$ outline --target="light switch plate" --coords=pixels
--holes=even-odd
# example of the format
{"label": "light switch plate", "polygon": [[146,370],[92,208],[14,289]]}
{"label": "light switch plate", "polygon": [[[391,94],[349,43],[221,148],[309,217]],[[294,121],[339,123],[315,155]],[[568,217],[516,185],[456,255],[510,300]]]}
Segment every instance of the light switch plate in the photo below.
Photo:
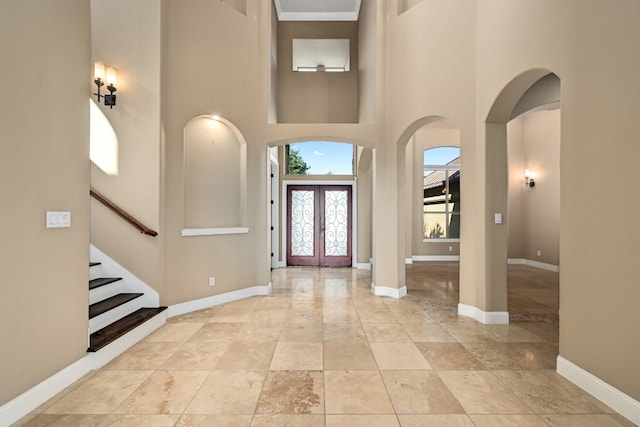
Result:
{"label": "light switch plate", "polygon": [[495,213],[494,216],[494,220],[495,224],[502,224],[502,213]]}
{"label": "light switch plate", "polygon": [[46,228],[67,228],[71,227],[71,213],[68,211],[46,211]]}

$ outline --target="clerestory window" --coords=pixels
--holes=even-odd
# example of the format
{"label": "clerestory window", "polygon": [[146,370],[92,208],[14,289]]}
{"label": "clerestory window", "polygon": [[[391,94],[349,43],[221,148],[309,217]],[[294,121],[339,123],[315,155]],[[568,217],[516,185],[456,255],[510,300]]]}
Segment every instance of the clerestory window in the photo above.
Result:
{"label": "clerestory window", "polygon": [[354,152],[355,148],[353,144],[316,141],[305,142],[292,144],[285,146],[286,163],[286,173],[290,175],[344,175],[349,176],[354,175]]}

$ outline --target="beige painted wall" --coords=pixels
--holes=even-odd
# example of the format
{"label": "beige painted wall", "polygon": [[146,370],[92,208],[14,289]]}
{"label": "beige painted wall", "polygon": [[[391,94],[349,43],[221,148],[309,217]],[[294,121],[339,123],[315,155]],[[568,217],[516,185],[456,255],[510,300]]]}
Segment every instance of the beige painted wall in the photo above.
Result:
{"label": "beige painted wall", "polygon": [[[166,222],[163,231],[166,237],[166,270],[167,292],[163,300],[170,305],[257,285],[265,285],[269,282],[270,250],[267,246],[267,148],[258,123],[265,127],[267,122],[269,54],[259,56],[264,62],[258,67],[259,30],[269,33],[270,23],[269,7],[263,10],[258,2],[248,3],[246,16],[220,2],[198,0],[187,2],[165,2],[164,7],[168,37],[163,48],[166,64],[163,70],[163,91],[166,103],[163,109],[163,126],[166,132]],[[249,227],[249,234],[188,237],[180,237],[185,224],[184,207],[184,180],[183,131],[188,122],[201,114],[218,114],[236,126],[247,144],[247,217],[245,225]],[[217,201],[234,200],[238,194],[231,191],[216,196]],[[259,12],[265,26],[256,25],[256,16]],[[209,277],[216,277],[216,284],[214,288],[208,286]],[[255,71],[259,69],[264,70],[258,78]],[[268,52],[268,42],[264,45]]]}
{"label": "beige painted wall", "polygon": [[[563,78],[571,67],[571,51],[575,36],[575,2],[529,1],[515,3],[501,0],[494,2],[478,2],[476,42],[477,51],[476,72],[476,147],[477,151],[476,174],[485,177],[485,182],[478,182],[475,189],[478,201],[479,214],[473,227],[479,238],[476,250],[480,253],[476,273],[482,279],[476,288],[476,304],[484,310],[493,311],[506,310],[506,278],[507,232],[506,224],[493,224],[493,213],[507,211],[506,125],[519,99],[534,82],[552,71]],[[545,31],[540,31],[540,22],[545,22]]]}
{"label": "beige painted wall", "polygon": [[[634,398],[640,401],[640,340],[637,329],[640,322],[640,311],[636,308],[640,297],[636,268],[640,245],[640,227],[637,210],[640,205],[640,192],[632,190],[637,174],[637,160],[640,156],[637,119],[640,115],[640,88],[637,77],[640,73],[640,57],[636,54],[640,36],[640,3],[632,0],[618,0],[615,7],[599,1],[588,0],[580,3],[577,15],[578,37],[574,52],[576,72],[562,81],[563,93],[561,164],[560,309],[560,354],[574,363]],[[605,195],[608,200],[621,201],[626,208],[614,210],[594,202],[594,195]],[[598,165],[612,165],[612,172],[604,177],[598,173]]]}
{"label": "beige painted wall", "polygon": [[[462,176],[472,176],[475,172],[474,115],[475,79],[475,5],[465,1],[424,0],[397,16],[397,5],[390,1],[387,5],[386,61],[387,73],[385,95],[385,139],[391,144],[399,144],[396,149],[401,150],[404,163],[404,146],[414,132],[422,125],[418,123],[448,119],[460,130],[460,143],[464,156],[470,160],[462,162]],[[474,283],[476,279],[474,238],[467,240],[467,260],[461,273],[467,274],[464,283]],[[468,206],[473,206],[475,199],[474,180],[462,180],[462,197]],[[462,217],[461,232],[462,236],[473,235],[472,219]],[[401,212],[388,217],[383,213],[375,215],[382,216],[381,223],[397,222],[392,217],[405,218],[403,206]],[[408,245],[394,242],[402,253],[392,255],[404,263]],[[393,200],[394,196],[385,192],[380,193],[376,187],[376,198],[379,193],[384,201]],[[397,280],[404,285],[404,265]],[[404,165],[395,165],[401,170],[400,174],[404,175]],[[396,191],[393,182],[389,189],[392,193]],[[374,222],[374,234],[378,230]],[[384,209],[382,202],[377,208]],[[402,233],[405,233],[404,220]]]}
{"label": "beige painted wall", "polygon": [[358,105],[359,123],[371,124],[380,122],[379,116],[383,110],[378,101],[382,95],[384,64],[384,43],[380,35],[385,33],[381,27],[384,20],[384,11],[377,0],[362,0],[360,10],[358,26]]}
{"label": "beige painted wall", "polygon": [[[284,21],[278,23],[278,122],[283,123],[356,123],[358,119],[358,22],[292,22]],[[350,42],[350,71],[342,73],[322,72],[292,72],[292,42],[293,38],[348,38]]]}
{"label": "beige painted wall", "polygon": [[524,249],[526,241],[525,234],[525,224],[528,224],[529,214],[524,208],[524,199],[528,194],[528,187],[525,187],[524,177],[525,163],[525,151],[524,122],[523,117],[519,117],[507,123],[508,153],[508,211],[507,215],[508,227],[508,246],[507,253],[509,258],[514,259],[523,259],[525,251]]}
{"label": "beige painted wall", "polygon": [[[91,0],[92,60],[99,60],[118,69],[117,104],[112,110],[101,104],[101,108],[118,137],[118,175],[108,175],[92,163],[90,185],[147,226],[157,231],[161,228],[160,191],[161,144],[160,139],[160,50],[161,12],[160,3],[154,0]],[[91,199],[91,243],[121,264],[154,289],[161,292],[164,287],[162,253],[164,233],[160,232],[158,238],[143,235],[99,203]],[[114,20],[119,24],[114,32]]]}
{"label": "beige painted wall", "polygon": [[357,263],[369,263],[372,256],[372,166],[373,154],[371,149],[358,147],[357,178]]}
{"label": "beige painted wall", "polygon": [[[53,2],[6,0],[0,6],[0,50],[3,64],[0,68],[0,78],[5,83],[0,111],[0,183],[0,216],[2,220],[0,224],[0,339],[2,346],[0,361],[0,406],[84,356],[87,344],[88,313],[89,175],[90,16],[88,3],[81,0],[64,0]],[[45,214],[47,210],[71,212],[71,228],[45,229]]]}
{"label": "beige painted wall", "polygon": [[[560,182],[560,110],[535,111],[525,114],[508,123],[509,189],[509,210],[508,214],[509,236],[508,258],[525,259],[559,266]],[[525,168],[537,171],[536,185],[533,189],[525,185],[524,174]]]}
{"label": "beige painted wall", "polygon": [[279,97],[278,90],[278,59],[277,55],[278,49],[278,26],[277,13],[273,2],[270,6],[271,14],[271,18],[269,21],[269,26],[270,30],[269,35],[269,42],[268,46],[269,50],[269,82],[270,82],[268,90],[268,123],[278,123],[278,101]]}
{"label": "beige painted wall", "polygon": [[[637,194],[630,195],[620,187],[612,187],[594,173],[593,164],[617,163],[618,179],[632,178],[630,160],[638,156],[638,145],[630,144],[634,133],[633,118],[638,114],[636,77],[640,66],[637,56],[632,54],[634,43],[640,35],[634,22],[640,15],[640,4],[630,1],[617,2],[615,10],[599,2],[560,2],[546,1],[524,2],[497,1],[479,3],[477,44],[479,53],[477,64],[477,120],[480,125],[491,110],[491,119],[502,120],[519,96],[501,104],[498,110],[491,108],[502,88],[525,69],[541,68],[555,72],[562,80],[561,172],[560,275],[560,355],[571,361],[636,399],[640,397],[638,359],[640,340],[627,339],[634,333],[624,325],[638,324],[638,315],[631,301],[638,301],[640,291],[627,280],[632,276],[633,254],[637,254],[640,242],[637,226],[629,210],[617,216],[618,223],[631,224],[631,228],[618,235],[607,232],[600,224],[607,222],[610,214],[601,209],[594,209],[592,194],[607,191],[612,199],[625,198],[630,206],[638,206]],[[500,252],[501,243],[490,224],[480,225],[488,230],[485,247],[488,253]],[[502,138],[492,126],[479,126],[477,145],[484,150],[487,135],[495,140]],[[506,206],[506,200],[489,201],[496,204],[485,206],[485,215]],[[493,298],[499,296],[485,288],[486,308],[496,307]],[[484,263],[496,272],[501,262],[497,258]],[[514,96],[524,91],[516,86],[508,87]],[[488,270],[483,276],[491,283],[492,273]],[[540,31],[540,22],[545,22],[545,32]],[[484,198],[485,189],[480,188],[479,194]]]}

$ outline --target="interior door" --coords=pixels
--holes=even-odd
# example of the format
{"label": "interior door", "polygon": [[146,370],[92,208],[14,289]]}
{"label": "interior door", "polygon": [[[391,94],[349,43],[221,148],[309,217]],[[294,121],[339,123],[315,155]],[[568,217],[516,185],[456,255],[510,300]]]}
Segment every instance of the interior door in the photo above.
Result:
{"label": "interior door", "polygon": [[337,185],[289,185],[287,189],[287,265],[296,266],[352,266],[352,201],[351,186]]}

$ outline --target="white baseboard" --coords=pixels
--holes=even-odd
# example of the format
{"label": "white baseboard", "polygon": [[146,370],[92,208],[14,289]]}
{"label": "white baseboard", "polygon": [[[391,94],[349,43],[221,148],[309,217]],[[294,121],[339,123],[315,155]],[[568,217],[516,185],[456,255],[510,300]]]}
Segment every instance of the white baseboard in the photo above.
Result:
{"label": "white baseboard", "polygon": [[415,255],[412,257],[412,261],[442,262],[457,261],[461,260],[459,255]]}
{"label": "white baseboard", "polygon": [[272,289],[272,285],[270,281],[268,285],[256,286],[227,293],[174,305],[137,328],[95,353],[90,353],[0,407],[0,427],[6,427],[17,421],[82,377],[92,371],[100,368],[164,324],[167,318],[197,310],[258,295],[269,295]]}
{"label": "white baseboard", "polygon": [[562,376],[585,391],[598,399],[635,424],[640,426],[640,402],[629,396],[561,356],[557,356],[557,372]]}
{"label": "white baseboard", "polygon": [[66,367],[53,375],[0,407],[0,427],[6,427],[17,421],[38,407],[61,391],[75,382],[91,371],[92,367],[90,357],[86,356]]}
{"label": "white baseboard", "polygon": [[508,264],[513,265],[527,265],[533,267],[542,269],[554,272],[559,272],[559,266],[551,264],[544,263],[532,260],[517,258],[509,258],[507,261]]}
{"label": "white baseboard", "polygon": [[501,312],[486,312],[476,307],[460,303],[458,305],[458,314],[464,316],[473,318],[481,323],[486,324],[509,324],[509,315],[507,311]]}
{"label": "white baseboard", "polygon": [[181,230],[181,236],[185,237],[196,236],[223,235],[234,234],[245,234],[249,233],[249,227],[215,227],[213,228],[189,228]]}
{"label": "white baseboard", "polygon": [[143,339],[161,326],[166,323],[166,310],[150,319],[143,324],[103,348],[99,351],[94,353],[88,353],[83,357],[0,407],[0,427],[8,426],[25,416],[51,398],[90,372],[100,368]]}
{"label": "white baseboard", "polygon": [[373,283],[371,285],[371,289],[374,295],[379,296],[383,296],[395,298],[395,299],[399,299],[407,295],[407,289],[405,285],[399,288],[395,288],[382,286],[378,286]]}
{"label": "white baseboard", "polygon": [[23,417],[89,372],[100,368],[164,324],[167,318],[212,306],[260,295],[270,295],[272,288],[272,283],[262,286],[256,286],[210,297],[174,305],[137,328],[95,353],[90,353],[7,403],[0,407],[0,427],[8,426]]}
{"label": "white baseboard", "polygon": [[361,270],[371,270],[372,266],[371,267],[371,263],[357,263],[356,265],[356,269]]}
{"label": "white baseboard", "polygon": [[255,296],[262,296],[271,294],[272,288],[272,283],[270,282],[266,285],[259,285],[234,291],[190,301],[169,306],[168,311],[168,317],[172,317],[183,314],[239,300]]}
{"label": "white baseboard", "polygon": [[406,265],[410,265],[413,264],[413,258],[405,258],[405,263]]}

